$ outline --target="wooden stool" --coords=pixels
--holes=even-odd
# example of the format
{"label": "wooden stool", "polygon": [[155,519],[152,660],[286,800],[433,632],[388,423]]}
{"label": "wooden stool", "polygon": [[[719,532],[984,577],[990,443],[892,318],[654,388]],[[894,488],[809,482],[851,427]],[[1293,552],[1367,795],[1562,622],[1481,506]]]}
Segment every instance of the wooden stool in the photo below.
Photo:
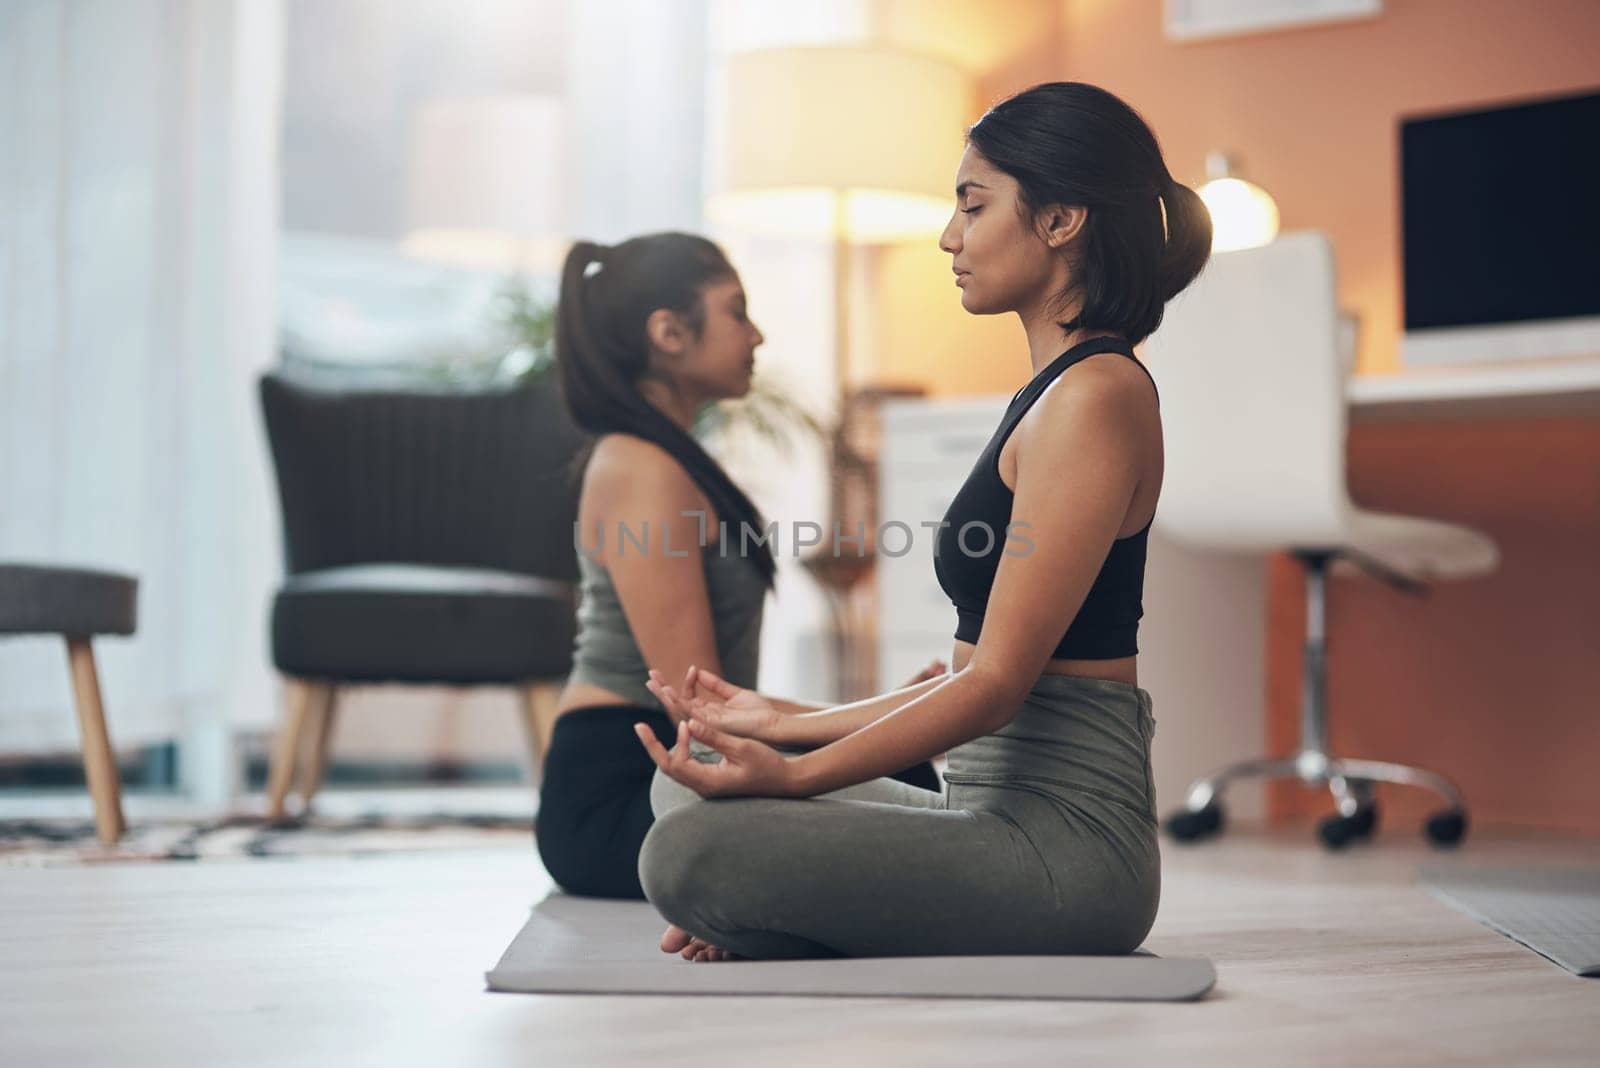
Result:
{"label": "wooden stool", "polygon": [[101,634],[132,635],[136,628],[137,579],[108,572],[48,566],[0,564],[0,635],[49,634],[62,636],[65,640],[79,723],[86,778],[93,802],[98,839],[105,844],[115,843],[126,830],[121,807],[119,776],[105,720],[91,638]]}

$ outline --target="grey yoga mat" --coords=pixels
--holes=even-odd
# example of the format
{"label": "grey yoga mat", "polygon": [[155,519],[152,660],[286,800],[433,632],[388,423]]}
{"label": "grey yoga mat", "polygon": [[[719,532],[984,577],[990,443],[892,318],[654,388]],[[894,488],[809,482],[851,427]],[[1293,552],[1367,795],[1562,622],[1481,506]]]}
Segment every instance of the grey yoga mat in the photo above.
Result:
{"label": "grey yoga mat", "polygon": [[1484,924],[1544,956],[1579,976],[1600,976],[1600,869],[1463,868],[1444,865],[1425,865],[1418,877],[1437,897]]}
{"label": "grey yoga mat", "polygon": [[658,943],[665,924],[649,903],[585,898],[556,892],[540,902],[487,978],[489,989],[502,992],[676,995],[924,997],[1122,1000],[1196,1000],[1215,984],[1216,972],[1208,959],[1159,958],[1142,950],[1132,956],[922,956],[780,961],[690,962],[660,951]]}

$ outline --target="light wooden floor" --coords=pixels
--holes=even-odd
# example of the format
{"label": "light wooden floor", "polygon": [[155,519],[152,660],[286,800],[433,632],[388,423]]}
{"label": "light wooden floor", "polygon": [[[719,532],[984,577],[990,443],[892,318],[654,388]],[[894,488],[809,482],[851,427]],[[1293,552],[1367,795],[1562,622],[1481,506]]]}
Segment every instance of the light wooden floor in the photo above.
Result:
{"label": "light wooden floor", "polygon": [[1204,1002],[1176,1004],[734,998],[546,997],[487,993],[482,978],[549,883],[531,849],[365,859],[254,861],[0,871],[0,1060],[9,1065],[542,1065],[802,1064],[812,1066],[1057,1063],[1227,1065],[1595,1064],[1600,1053],[1600,981],[1580,979],[1439,903],[1412,882],[1417,864],[1442,855],[1465,863],[1600,864],[1600,839],[1481,834],[1456,854],[1432,854],[1406,826],[1351,854],[1326,856],[1304,833],[1240,831],[1200,848],[1167,844],[1162,911],[1147,946],[1160,954],[1210,956],[1219,968],[1219,985]]}

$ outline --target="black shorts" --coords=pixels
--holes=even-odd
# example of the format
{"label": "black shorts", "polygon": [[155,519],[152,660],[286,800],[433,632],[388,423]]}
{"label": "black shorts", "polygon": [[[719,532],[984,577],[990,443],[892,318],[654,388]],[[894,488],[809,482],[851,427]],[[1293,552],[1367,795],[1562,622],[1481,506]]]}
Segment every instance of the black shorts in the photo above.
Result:
{"label": "black shorts", "polygon": [[[676,727],[663,711],[635,705],[613,704],[572,709],[557,718],[545,759],[535,831],[536,847],[549,874],[564,891],[575,895],[644,900],[638,874],[640,845],[654,821],[649,795],[655,765],[633,731],[634,722],[646,722],[666,748],[676,743]],[[942,785],[932,762],[925,761],[890,776],[903,782],[938,792]]]}

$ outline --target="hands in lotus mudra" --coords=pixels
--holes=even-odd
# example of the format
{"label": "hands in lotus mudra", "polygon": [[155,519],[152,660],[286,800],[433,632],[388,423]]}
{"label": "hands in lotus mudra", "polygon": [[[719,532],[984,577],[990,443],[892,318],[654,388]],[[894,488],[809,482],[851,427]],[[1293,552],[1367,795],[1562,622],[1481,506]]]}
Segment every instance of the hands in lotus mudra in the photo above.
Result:
{"label": "hands in lotus mudra", "polygon": [[[667,683],[661,673],[651,668],[646,686],[679,722],[674,748],[666,749],[644,723],[635,724],[635,732],[655,763],[664,773],[706,798],[734,796],[801,796],[803,788],[797,779],[791,759],[772,747],[780,742],[784,713],[757,692],[734,685],[708,670],[690,666],[680,692]],[[691,756],[689,740],[692,736],[723,756],[718,763],[702,763]],[[902,686],[910,686],[947,673],[948,667],[936,658]]]}
{"label": "hands in lotus mudra", "polygon": [[646,684],[669,708],[702,721],[716,729],[745,738],[774,743],[783,713],[759,693],[732,684],[709,670],[690,666],[681,690],[674,690],[660,673],[652,669]]}
{"label": "hands in lotus mudra", "polygon": [[[706,798],[734,796],[797,796],[800,789],[790,759],[768,744],[783,714],[760,695],[727,682],[709,671],[690,666],[681,692],[665,682],[662,674],[652,669],[646,685],[678,722],[677,741],[671,750],[664,748],[646,724],[635,724],[635,731],[654,762],[666,774]],[[702,763],[691,756],[689,740],[692,736],[716,751],[724,758],[717,763]]]}

